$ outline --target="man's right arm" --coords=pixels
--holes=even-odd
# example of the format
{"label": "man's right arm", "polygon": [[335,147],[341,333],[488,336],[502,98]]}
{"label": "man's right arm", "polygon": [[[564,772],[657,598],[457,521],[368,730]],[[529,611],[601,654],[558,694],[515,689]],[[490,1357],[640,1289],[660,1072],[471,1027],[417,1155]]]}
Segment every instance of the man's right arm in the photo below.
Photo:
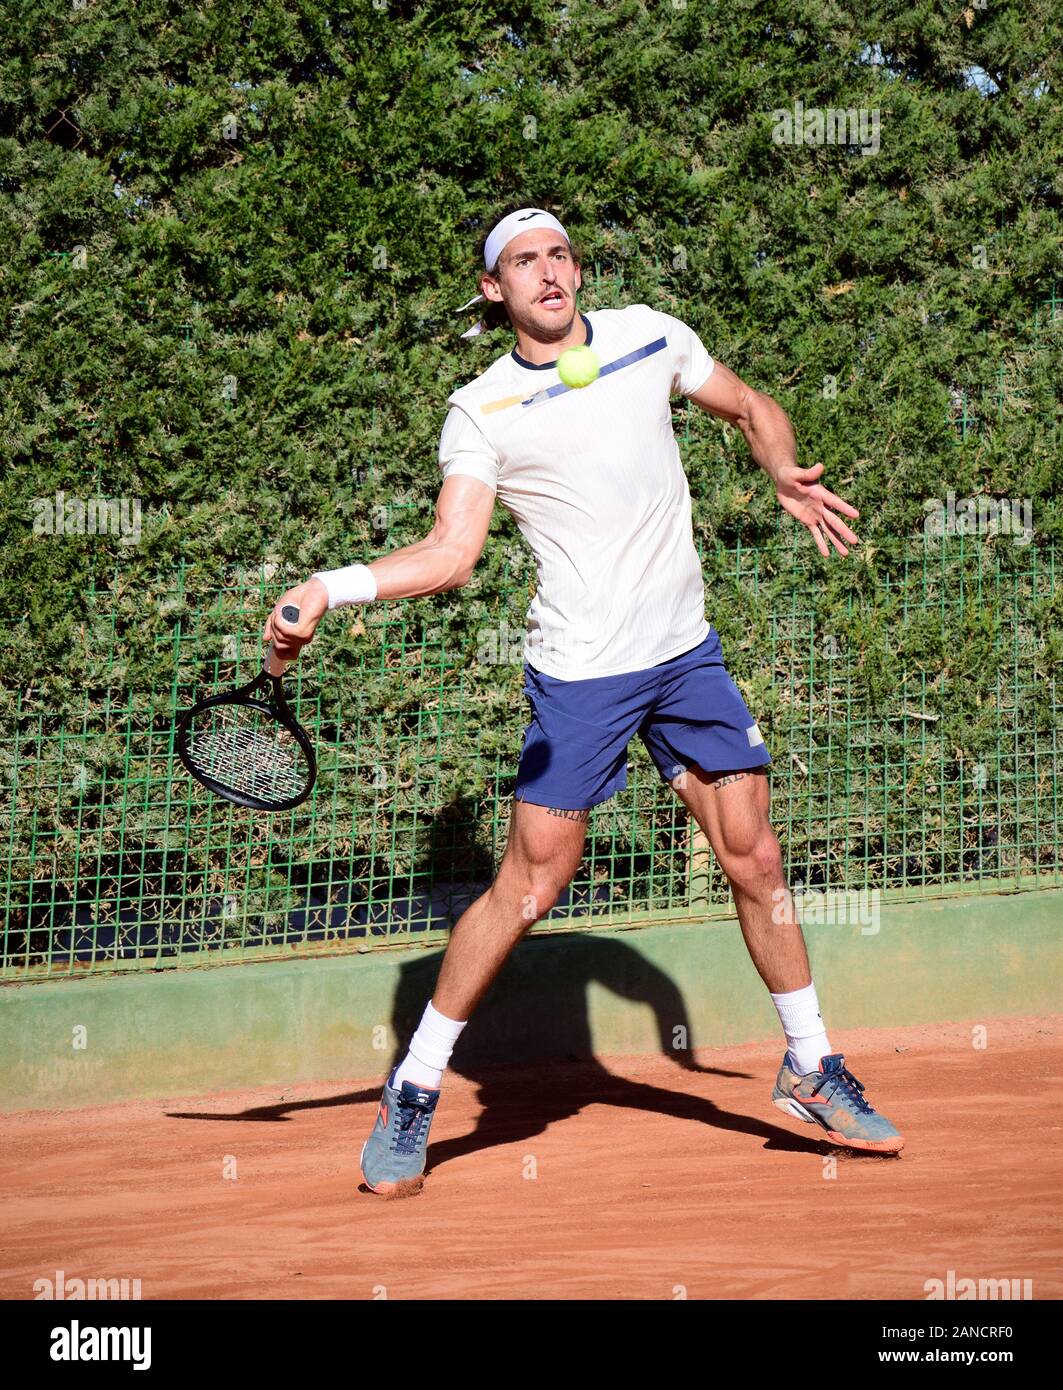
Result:
{"label": "man's right arm", "polygon": [[[459,588],[468,582],[486,542],[495,500],[494,490],[479,479],[456,473],[445,479],[437,499],[435,523],[425,539],[380,557],[367,565],[377,586],[376,597],[381,600],[411,598]],[[266,622],[262,638],[273,641],[276,655],[282,660],[292,660],[313,637],[317,624],[328,608],[328,593],[319,579],[312,578],[282,594]],[[281,608],[290,604],[300,609],[299,624],[287,623],[280,615]]]}
{"label": "man's right arm", "polygon": [[495,498],[494,491],[478,479],[456,473],[444,481],[437,500],[435,524],[425,539],[384,556],[368,565],[377,583],[377,598],[382,599],[410,598],[461,587],[468,582],[482,553],[489,529]]}

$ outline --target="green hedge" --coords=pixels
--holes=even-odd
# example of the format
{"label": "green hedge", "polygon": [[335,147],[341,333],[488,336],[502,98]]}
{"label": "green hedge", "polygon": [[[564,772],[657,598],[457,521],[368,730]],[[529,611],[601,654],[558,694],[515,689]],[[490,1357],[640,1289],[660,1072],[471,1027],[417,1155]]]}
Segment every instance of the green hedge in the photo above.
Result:
{"label": "green hedge", "polygon": [[[799,555],[817,628],[858,652],[860,696],[874,712],[905,677],[953,662],[948,720],[987,745],[995,738],[980,691],[993,666],[998,619],[971,606],[928,622],[899,602],[927,499],[984,495],[1029,500],[1036,552],[1048,556],[1060,537],[1061,129],[1063,22],[1049,0],[986,6],[642,3],[447,6],[262,0],[188,6],[28,0],[0,40],[0,430],[4,466],[0,590],[13,630],[0,677],[1,738],[9,787],[16,740],[41,727],[107,728],[111,711],[188,698],[195,687],[232,675],[207,639],[223,595],[249,582],[259,597],[240,617],[252,639],[280,580],[380,553],[424,536],[440,481],[435,457],[447,394],[511,345],[502,330],[465,342],[453,310],[476,290],[475,244],[497,205],[517,197],[554,208],[587,251],[585,308],[648,301],[691,322],[713,354],[782,403],[793,419],[802,462],[825,462],[827,483],[859,506],[864,549],[845,563],[798,550],[740,436],[678,400],[675,409],[710,597],[731,665],[767,705],[776,677],[764,652],[769,609],[733,606],[735,548],[772,552],[784,590]],[[450,651],[468,653],[502,610],[520,624],[528,561],[513,521],[499,508],[475,581],[459,595],[402,604],[415,645],[443,622]],[[56,494],[139,504],[141,538],[34,534],[35,508]],[[879,113],[879,146],[774,143],[771,130],[795,104]],[[512,667],[481,667],[467,696],[486,749],[505,750],[518,700]],[[1032,670],[1049,683],[1059,669],[1059,600],[1039,590],[1030,602]],[[378,712],[412,710],[423,692],[386,654],[387,634],[372,626],[384,646],[364,699]],[[330,619],[319,658],[341,673],[363,639]],[[204,641],[181,670],[173,633],[198,622]],[[998,537],[992,563],[1021,571],[1030,556]],[[461,745],[445,734],[439,754],[461,784]],[[7,843],[27,833],[26,808],[12,798]]]}

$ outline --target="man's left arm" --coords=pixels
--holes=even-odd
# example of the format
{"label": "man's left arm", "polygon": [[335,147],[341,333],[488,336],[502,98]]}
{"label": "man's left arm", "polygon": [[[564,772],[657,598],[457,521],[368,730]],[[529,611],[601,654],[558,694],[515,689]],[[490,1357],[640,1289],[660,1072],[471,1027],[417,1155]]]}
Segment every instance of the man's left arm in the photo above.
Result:
{"label": "man's left arm", "polygon": [[754,389],[717,360],[707,379],[689,398],[702,408],[740,429],[745,437],[755,462],[765,471],[774,484],[780,505],[810,530],[821,554],[829,556],[828,538],[841,556],[849,554],[845,542],[856,545],[858,538],[841,517],[857,518],[860,512],[827,489],[818,481],[825,469],[818,463],[804,469],[797,464],[795,436],[786,413],[772,398]]}

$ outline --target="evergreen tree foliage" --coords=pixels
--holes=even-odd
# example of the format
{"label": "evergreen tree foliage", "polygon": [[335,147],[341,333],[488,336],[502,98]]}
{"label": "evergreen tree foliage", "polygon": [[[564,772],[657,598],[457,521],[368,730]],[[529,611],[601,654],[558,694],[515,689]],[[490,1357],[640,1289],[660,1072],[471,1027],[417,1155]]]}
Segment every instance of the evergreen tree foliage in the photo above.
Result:
{"label": "evergreen tree foliage", "polygon": [[[9,788],[15,739],[81,728],[89,784],[68,798],[45,781],[13,795],[10,843],[26,851],[30,821],[55,840],[55,877],[74,874],[62,827],[97,825],[96,854],[115,849],[105,805],[132,766],[152,785],[137,840],[151,851],[194,843],[197,820],[178,835],[169,822],[158,735],[197,688],[250,673],[263,616],[286,583],[421,539],[432,523],[446,395],[513,345],[507,326],[462,341],[473,317],[452,312],[478,289],[476,250],[495,208],[515,199],[554,210],[586,253],[583,308],[647,302],[685,319],[713,354],[789,411],[803,464],[825,463],[827,484],[860,508],[862,548],[826,562],[780,511],[740,435],[679,400],[674,407],[714,620],[731,667],[785,740],[791,712],[765,654],[774,611],[799,588],[801,613],[859,653],[858,691],[873,717],[910,678],[950,680],[937,760],[990,747],[998,732],[985,711],[1007,613],[972,598],[936,624],[913,615],[927,498],[1028,498],[1036,531],[1031,549],[980,537],[995,572],[1019,573],[1061,536],[1059,346],[1063,322],[1063,22],[1052,0],[840,4],[789,0],[618,0],[450,5],[391,0],[200,0],[20,0],[0,38],[0,583],[11,632],[0,687]],[[439,679],[394,654],[438,642],[469,680],[462,726],[434,750],[434,813],[489,786],[468,756],[514,758],[520,667],[475,660],[485,625],[522,621],[532,570],[513,522],[499,507],[482,563],[466,590],[327,620],[305,665],[306,699],[326,726],[341,719],[342,682],[361,671],[360,705],[390,728],[429,707]],[[140,536],[42,533],[37,522],[57,496],[136,503]],[[1034,688],[1060,671],[1060,597],[1033,586]],[[417,789],[373,813],[337,772],[329,793],[363,854],[375,818],[414,814]],[[815,113],[865,113],[875,141],[818,139]],[[760,552],[755,594],[734,549]],[[324,853],[321,826],[295,860]]]}

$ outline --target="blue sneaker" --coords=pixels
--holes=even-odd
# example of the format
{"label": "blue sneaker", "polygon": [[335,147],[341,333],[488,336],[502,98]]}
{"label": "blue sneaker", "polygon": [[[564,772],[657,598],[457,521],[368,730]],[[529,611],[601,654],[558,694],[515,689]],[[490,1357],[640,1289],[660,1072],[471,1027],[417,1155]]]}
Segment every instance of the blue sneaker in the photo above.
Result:
{"label": "blue sneaker", "polygon": [[843,1054],[831,1054],[820,1059],[820,1070],[803,1075],[792,1070],[788,1051],[784,1057],[772,1094],[772,1102],[787,1114],[808,1122],[820,1124],[831,1141],[848,1148],[887,1153],[900,1152],[905,1140],[892,1123],[873,1109],[863,1098],[864,1087],[845,1067]]}
{"label": "blue sneaker", "polygon": [[426,1159],[427,1141],[433,1115],[441,1093],[439,1089],[432,1090],[404,1081],[399,1089],[392,1086],[394,1071],[384,1086],[375,1125],[360,1154],[360,1171],[363,1182],[371,1191],[390,1197],[413,1196],[422,1189]]}

